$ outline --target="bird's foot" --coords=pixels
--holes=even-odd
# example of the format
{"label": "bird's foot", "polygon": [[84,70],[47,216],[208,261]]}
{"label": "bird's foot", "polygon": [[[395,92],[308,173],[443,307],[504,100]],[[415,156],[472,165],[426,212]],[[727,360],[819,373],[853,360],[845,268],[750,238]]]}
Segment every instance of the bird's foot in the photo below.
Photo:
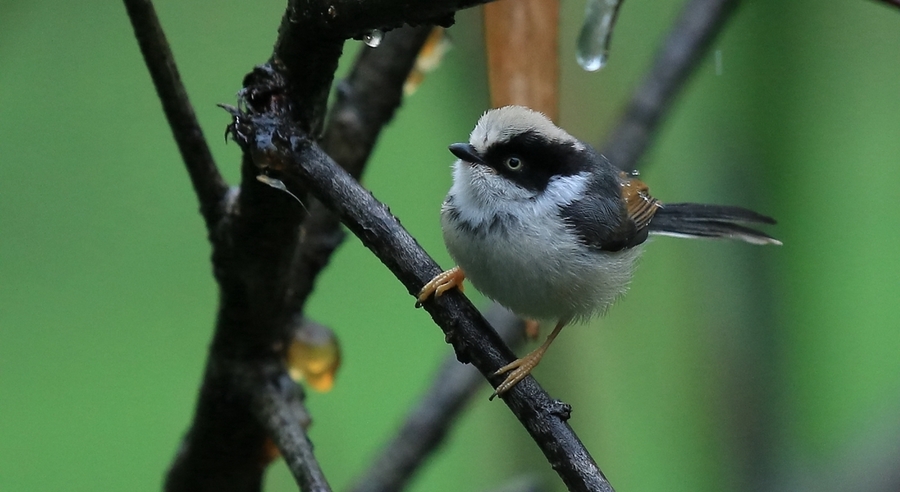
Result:
{"label": "bird's foot", "polygon": [[499,385],[495,389],[489,399],[492,400],[493,398],[506,392],[531,373],[532,370],[538,365],[546,350],[546,346],[542,346],[531,352],[525,356],[514,361],[498,369],[493,375],[495,376],[507,373],[506,379]]}
{"label": "bird's foot", "polygon": [[437,297],[441,296],[446,291],[455,287],[462,291],[465,275],[458,265],[437,275],[422,288],[419,293],[417,305],[421,305],[426,300],[433,295]]}

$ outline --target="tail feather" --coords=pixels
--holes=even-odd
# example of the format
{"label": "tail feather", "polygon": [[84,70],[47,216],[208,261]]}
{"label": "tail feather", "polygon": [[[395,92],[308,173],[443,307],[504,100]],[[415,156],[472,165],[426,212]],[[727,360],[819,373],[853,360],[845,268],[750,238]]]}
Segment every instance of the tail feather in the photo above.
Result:
{"label": "tail feather", "polygon": [[740,207],[684,203],[665,204],[657,210],[649,225],[649,230],[651,234],[696,238],[726,238],[742,240],[754,244],[782,244],[780,241],[758,230],[740,224],[743,223],[776,224],[773,218]]}

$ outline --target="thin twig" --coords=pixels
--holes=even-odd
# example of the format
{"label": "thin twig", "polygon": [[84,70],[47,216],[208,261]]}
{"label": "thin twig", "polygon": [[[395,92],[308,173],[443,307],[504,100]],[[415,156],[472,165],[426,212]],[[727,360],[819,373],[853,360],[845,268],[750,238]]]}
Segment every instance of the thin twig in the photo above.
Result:
{"label": "thin twig", "polygon": [[624,170],[636,169],[639,161],[648,148],[657,129],[676,96],[706,51],[711,42],[719,32],[739,4],[739,0],[690,0],[664,42],[649,73],[634,94],[622,120],[612,134],[602,153],[615,165]]}
{"label": "thin twig", "polygon": [[[386,206],[375,199],[301,131],[291,126],[287,108],[278,108],[278,92],[274,91],[265,113],[236,113],[232,134],[248,155],[253,155],[266,170],[277,173],[289,187],[305,188],[341,217],[342,222],[384,263],[414,296],[423,285],[441,270],[391,214]],[[569,489],[579,491],[608,491],[612,489],[593,459],[567,423],[571,407],[551,397],[529,376],[502,398],[533,438]],[[515,357],[465,296],[457,292],[449,292],[437,299],[426,301],[424,307],[443,331],[448,342],[454,346],[458,359],[472,363],[486,378]],[[257,142],[266,142],[266,148],[258,148]]]}
{"label": "thin twig", "polygon": [[305,431],[310,421],[309,415],[302,401],[299,388],[284,372],[280,366],[273,366],[261,372],[265,375],[261,380],[257,379],[250,382],[250,388],[255,394],[253,405],[254,412],[277,446],[289,469],[297,481],[301,491],[308,492],[330,492],[330,487],[313,453],[313,448]]}
{"label": "thin twig", "polygon": [[182,82],[166,39],[151,0],[124,0],[125,5],[143,56],[158,94],[168,121],[200,204],[200,209],[208,230],[212,230],[224,213],[223,199],[227,191],[227,187],[214,161]]}
{"label": "thin twig", "polygon": [[[351,492],[384,492],[401,490],[417,470],[441,445],[447,433],[483,384],[483,378],[473,366],[461,364],[452,356],[444,361],[428,389],[414,409],[410,412],[394,437],[387,443],[368,469],[357,481]],[[494,303],[485,313],[485,317],[508,345],[517,346],[523,339],[523,322],[511,312]]]}

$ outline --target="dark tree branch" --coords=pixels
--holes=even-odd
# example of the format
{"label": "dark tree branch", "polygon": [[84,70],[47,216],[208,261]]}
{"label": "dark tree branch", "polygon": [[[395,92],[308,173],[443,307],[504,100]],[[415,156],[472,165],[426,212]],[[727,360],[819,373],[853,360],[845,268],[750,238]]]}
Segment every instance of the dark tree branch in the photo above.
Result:
{"label": "dark tree branch", "polygon": [[[395,436],[387,443],[369,468],[357,481],[351,492],[385,492],[401,490],[422,464],[436,451],[459,416],[483,384],[483,378],[473,366],[460,364],[454,357],[449,357],[442,365],[428,390],[417,405],[409,414]],[[494,303],[484,315],[507,345],[518,346],[523,338],[524,323],[511,312]]]}
{"label": "dark tree branch", "polygon": [[208,230],[212,230],[224,213],[223,199],[227,191],[227,187],[216,166],[180,77],[172,54],[152,4],[149,0],[125,0],[125,5],[139,45],[162,105],[200,204],[200,210]]}
{"label": "dark tree branch", "polygon": [[[347,79],[338,85],[337,95],[323,139],[323,146],[335,160],[355,178],[361,176],[381,129],[389,122],[402,101],[402,87],[430,30],[430,26],[401,28],[388,34],[378,49],[362,49]],[[327,264],[331,255],[343,240],[344,235],[338,217],[316,200],[310,200],[309,215],[303,225],[303,233],[298,244],[298,256],[293,274],[294,284],[290,293],[293,304],[290,308],[300,317],[307,297],[312,291],[316,277]],[[262,396],[272,404],[260,410],[259,417],[280,425],[267,427],[271,435],[281,440],[276,443],[303,490],[317,490],[304,485],[304,476],[294,468],[302,467],[305,461],[289,448],[295,439],[289,437],[297,433],[296,418],[292,422],[278,417],[289,408],[289,401],[277,399],[278,394],[271,394],[271,388],[261,388]],[[298,437],[308,443],[304,435]]]}
{"label": "dark tree branch", "polygon": [[[299,23],[295,18],[298,7],[299,0],[290,0],[279,30],[279,34],[269,65],[283,75],[288,87],[287,95],[290,99],[292,116],[298,127],[310,135],[318,136],[323,122],[327,101],[334,75],[342,50],[345,38],[328,29],[310,22]],[[245,81],[244,87],[252,85]]]}
{"label": "dark tree branch", "polygon": [[[257,182],[258,167],[266,159],[265,152],[244,155],[240,194],[212,237],[214,270],[221,289],[220,311],[194,421],[168,476],[167,490],[259,490],[263,468],[261,455],[267,433],[279,429],[272,437],[305,487],[299,465],[306,453],[290,448],[284,433],[299,437],[303,433],[298,423],[283,419],[284,410],[293,404],[265,386],[251,387],[244,385],[248,366],[280,366],[289,326],[301,313],[315,278],[342,238],[338,222],[322,207],[311,203],[312,217],[287,195]],[[344,107],[328,132],[336,134],[331,146],[356,150],[345,156],[345,164],[359,175],[380,130],[400,103],[402,86],[426,32],[424,28],[393,33],[378,50],[362,55],[348,85],[352,103],[361,105],[359,117],[372,120],[359,125],[347,120],[352,110]],[[289,119],[299,127],[314,131],[325,104],[319,85],[289,85],[290,75],[316,69],[328,73],[314,78],[328,88],[340,49],[335,50],[335,42],[327,39],[322,47],[309,45],[287,60],[277,59],[252,71],[245,79],[244,102],[249,108],[269,104],[274,98]],[[303,30],[293,24],[281,32],[280,46],[296,50],[313,39],[291,34],[292,29]],[[249,412],[253,407],[258,421]]]}
{"label": "dark tree branch", "polygon": [[311,31],[326,32],[332,36],[344,38],[359,38],[364,34],[375,29],[387,30],[399,27],[403,24],[413,25],[432,24],[448,27],[454,23],[454,12],[493,0],[383,0],[375,2],[365,2],[357,0],[333,0],[326,2],[314,0],[292,0],[290,15],[285,21],[306,25]]}
{"label": "dark tree branch", "polygon": [[487,2],[491,0],[435,0],[411,2],[407,0],[384,0],[377,2],[361,2],[357,0],[336,0],[325,2],[318,0],[290,0],[279,30],[279,35],[270,64],[285,76],[292,104],[291,112],[298,128],[314,137],[318,136],[333,75],[345,39],[359,37],[365,33],[377,29],[387,30],[399,27],[405,23],[410,25],[433,24],[448,26],[452,24],[456,10]]}
{"label": "dark tree branch", "polygon": [[[272,348],[272,337],[262,338],[258,333],[273,333],[273,290],[265,280],[272,270],[260,266],[278,267],[283,261],[277,239],[285,235],[271,232],[283,230],[285,223],[297,225],[296,215],[284,201],[282,209],[266,216],[266,221],[253,222],[259,218],[253,203],[255,193],[241,193],[243,220],[231,220],[234,210],[227,217],[224,202],[227,189],[213,161],[181,82],[164,34],[149,1],[125,0],[126,6],[147,65],[156,86],[170,125],[192,180],[214,247],[214,270],[222,288],[222,300],[217,327],[194,421],[177,454],[166,480],[166,490],[259,491],[266,458],[264,448],[265,431],[252,415],[249,394],[237,383],[248,376],[241,360],[256,359],[279,363],[279,357]],[[265,256],[267,252],[273,252],[275,261],[269,263],[256,261],[255,253]],[[269,326],[269,330],[256,330],[260,325]]]}
{"label": "dark tree branch", "polygon": [[[385,205],[377,201],[348,174],[338,166],[305,134],[291,125],[288,108],[279,107],[279,91],[273,90],[267,104],[248,106],[248,112],[235,113],[232,135],[248,155],[253,157],[261,172],[274,172],[292,188],[306,189],[341,217],[342,222],[391,270],[413,296],[429,280],[441,270],[391,214]],[[571,407],[552,398],[529,376],[502,398],[533,438],[570,490],[611,491],[611,487],[590,455],[567,423]],[[451,292],[437,299],[426,302],[424,307],[444,332],[447,341],[453,345],[459,360],[472,363],[486,377],[513,359],[513,355],[465,296],[457,292]],[[275,80],[265,85],[274,89],[279,81]]]}
{"label": "dark tree branch", "polygon": [[193,422],[190,429],[180,445],[173,464],[167,474],[164,487],[167,492],[226,491],[257,492],[261,490],[262,474],[268,461],[264,447],[265,432],[252,413],[249,397],[242,391],[243,387],[238,381],[252,379],[253,375],[246,375],[243,370],[236,370],[233,364],[222,363],[212,354],[208,361]]}
{"label": "dark tree branch", "polygon": [[657,54],[653,67],[633,96],[623,118],[612,134],[602,153],[617,167],[627,170],[637,169],[639,161],[649,146],[660,124],[678,93],[715,37],[738,5],[739,0],[690,0],[686,6]]}
{"label": "dark tree branch", "polygon": [[314,456],[312,446],[305,431],[310,421],[308,413],[303,404],[299,388],[284,372],[281,366],[272,366],[261,372],[266,376],[261,380],[257,379],[249,381],[248,391],[255,393],[253,404],[254,413],[275,443],[302,491],[309,492],[327,492],[331,490]]}
{"label": "dark tree branch", "polygon": [[[321,144],[323,149],[342,167],[356,179],[360,177],[382,129],[391,119],[402,101],[402,87],[415,62],[416,57],[431,30],[431,26],[400,28],[387,34],[378,49],[363,48],[346,80],[338,84],[336,97]],[[319,273],[327,264],[332,253],[342,241],[344,236],[339,219],[318,201],[311,200],[309,206],[310,214],[303,226],[303,232],[299,246],[292,294],[292,310],[300,313]]]}

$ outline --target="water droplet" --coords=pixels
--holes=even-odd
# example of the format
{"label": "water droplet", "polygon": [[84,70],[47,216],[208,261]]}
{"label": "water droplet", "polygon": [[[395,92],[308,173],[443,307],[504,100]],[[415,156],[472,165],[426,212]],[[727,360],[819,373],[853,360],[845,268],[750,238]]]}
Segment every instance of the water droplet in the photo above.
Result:
{"label": "water droplet", "polygon": [[326,13],[327,13],[328,17],[333,20],[337,17],[337,11],[334,5],[330,5],[327,9]]}
{"label": "water droplet", "polygon": [[587,0],[584,22],[578,37],[576,58],[579,65],[586,71],[596,71],[603,67],[607,62],[612,30],[622,0]]}
{"label": "water droplet", "polygon": [[286,355],[286,361],[290,377],[295,381],[306,380],[307,384],[318,391],[329,391],[333,386],[336,373],[340,366],[341,361],[340,344],[336,334],[328,327],[304,319],[299,327],[293,326],[294,330]]}
{"label": "water droplet", "polygon": [[383,38],[384,34],[381,30],[376,29],[365,34],[363,39],[366,45],[370,47],[375,48],[379,46]]}
{"label": "water droplet", "polygon": [[608,53],[604,51],[602,52],[590,55],[580,52],[577,55],[577,61],[584,70],[591,72],[596,71],[604,67],[608,59]]}

